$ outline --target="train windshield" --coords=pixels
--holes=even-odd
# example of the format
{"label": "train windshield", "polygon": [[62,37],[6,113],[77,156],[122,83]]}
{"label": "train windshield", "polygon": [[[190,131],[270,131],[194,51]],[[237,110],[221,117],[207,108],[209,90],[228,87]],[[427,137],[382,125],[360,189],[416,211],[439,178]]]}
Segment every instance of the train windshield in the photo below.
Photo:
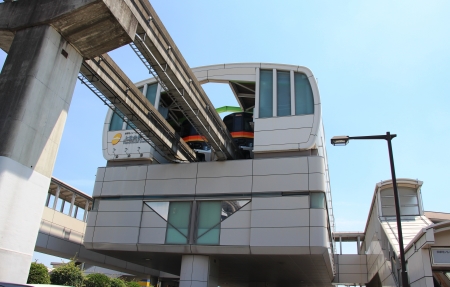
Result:
{"label": "train windshield", "polygon": [[198,134],[194,127],[186,120],[182,125],[181,127],[180,136],[183,138],[188,136],[197,135],[199,135]]}
{"label": "train windshield", "polygon": [[223,120],[229,132],[235,132],[244,131],[253,132],[253,129],[250,124],[253,121],[252,114],[246,113],[236,113],[226,116]]}

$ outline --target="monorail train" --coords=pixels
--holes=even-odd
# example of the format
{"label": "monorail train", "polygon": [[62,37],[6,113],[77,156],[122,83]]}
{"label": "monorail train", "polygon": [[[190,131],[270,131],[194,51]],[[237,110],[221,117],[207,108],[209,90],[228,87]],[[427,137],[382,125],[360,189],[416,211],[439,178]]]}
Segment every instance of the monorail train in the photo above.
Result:
{"label": "monorail train", "polygon": [[[253,156],[252,150],[253,146],[254,131],[252,126],[253,122],[253,114],[246,112],[236,112],[225,116],[223,120],[235,143],[239,147],[244,158],[252,158]],[[198,153],[205,153],[202,151],[211,151],[204,137],[201,136],[190,123],[189,121],[185,120],[181,126],[180,136],[188,145]]]}
{"label": "monorail train", "polygon": [[[323,129],[321,118],[320,102],[316,83],[311,71],[304,67],[291,65],[256,63],[243,63],[237,64],[214,65],[194,68],[193,71],[200,84],[213,83],[228,84],[238,103],[237,107],[224,107],[216,112],[233,112],[224,118],[224,124],[240,148],[244,158],[264,157],[276,155],[281,152],[302,155],[311,154],[325,156],[323,138]],[[110,110],[107,115],[103,132],[103,156],[109,162],[139,160],[143,163],[157,162],[161,163],[169,161],[143,139],[119,117],[114,116],[114,112]],[[211,154],[208,143],[192,128],[177,104],[162,88],[153,77],[136,83],[139,90],[160,113],[180,136],[197,154],[201,153],[214,160],[216,155]]]}
{"label": "monorail train", "polygon": [[240,112],[236,113],[233,113],[229,115],[225,116],[223,120],[234,141],[236,145],[240,148],[244,158],[253,158],[253,154],[252,152],[254,140],[253,119],[253,114],[246,112]]}

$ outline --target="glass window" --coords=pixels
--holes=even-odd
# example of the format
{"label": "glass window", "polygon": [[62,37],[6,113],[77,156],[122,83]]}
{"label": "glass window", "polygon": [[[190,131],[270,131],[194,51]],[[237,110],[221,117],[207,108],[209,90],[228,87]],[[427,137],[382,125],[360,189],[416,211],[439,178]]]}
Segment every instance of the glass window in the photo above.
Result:
{"label": "glass window", "polygon": [[198,216],[197,242],[197,244],[219,244],[220,229],[221,215],[221,201],[205,201],[199,203]]}
{"label": "glass window", "polygon": [[169,208],[167,229],[166,234],[166,243],[173,244],[188,244],[189,229],[190,217],[191,206],[191,202],[170,202]]}
{"label": "glass window", "polygon": [[142,94],[143,92],[144,87],[142,86],[143,87],[139,87],[138,89]]}
{"label": "glass window", "polygon": [[155,105],[156,94],[157,90],[157,83],[153,84],[151,84],[147,86],[147,91],[145,97],[146,95],[146,97],[152,105]]}
{"label": "glass window", "polygon": [[253,116],[250,114],[245,113],[244,116],[244,131],[252,132],[254,131],[251,125],[249,124],[253,122]]}
{"label": "glass window", "polygon": [[272,117],[273,115],[273,71],[269,70],[260,70],[260,78],[259,101],[259,118]]}
{"label": "glass window", "polygon": [[148,206],[155,212],[159,215],[165,220],[167,221],[168,220],[169,208],[169,202],[146,202],[147,207]]}
{"label": "glass window", "polygon": [[290,72],[278,71],[277,74],[277,116],[286,116],[291,115],[291,103],[290,80]]}
{"label": "glass window", "polygon": [[234,200],[230,201],[207,201],[199,202],[197,224],[196,244],[203,244],[218,245],[220,240],[220,223],[242,208],[244,206],[250,202],[250,200]]}
{"label": "glass window", "polygon": [[115,109],[111,118],[110,126],[109,130],[111,131],[115,131],[122,130],[123,122],[123,121],[120,115],[124,116],[123,115],[118,109]]}
{"label": "glass window", "polygon": [[309,80],[305,74],[297,73],[294,74],[295,100],[295,115],[311,114],[315,113],[314,112],[314,101],[312,91]]}
{"label": "glass window", "polygon": [[[400,204],[400,211],[401,215],[420,215],[419,209],[419,205],[417,195],[417,189],[400,187],[398,189]],[[392,187],[387,189],[381,190],[380,194],[380,198],[382,210],[382,216],[396,216],[395,204],[395,200],[393,191]]]}
{"label": "glass window", "polygon": [[324,209],[325,207],[325,195],[326,194],[317,192],[318,193],[310,193],[310,208],[320,209]]}

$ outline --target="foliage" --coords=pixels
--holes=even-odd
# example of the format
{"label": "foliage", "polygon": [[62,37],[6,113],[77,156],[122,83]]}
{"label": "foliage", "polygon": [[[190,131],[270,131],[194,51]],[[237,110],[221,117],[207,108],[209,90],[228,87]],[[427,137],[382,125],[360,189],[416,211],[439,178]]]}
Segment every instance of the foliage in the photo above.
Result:
{"label": "foliage", "polygon": [[84,282],[85,286],[86,287],[110,287],[111,285],[111,281],[109,277],[104,274],[98,273],[92,273],[94,274],[90,274],[86,277]]}
{"label": "foliage", "polygon": [[61,285],[78,287],[82,287],[83,283],[83,275],[81,270],[76,266],[74,261],[70,261],[69,263],[62,265],[58,267],[53,270],[50,276],[51,283],[55,285]]}
{"label": "foliage", "polygon": [[129,287],[141,287],[138,282],[134,281],[128,281],[127,283],[126,281],[126,286]]}
{"label": "foliage", "polygon": [[27,282],[29,284],[50,284],[50,276],[49,276],[47,267],[44,264],[40,263],[32,262],[30,268],[28,277]]}
{"label": "foliage", "polygon": [[111,287],[127,287],[127,286],[124,280],[123,280],[119,278],[113,278],[115,279],[111,279]]}

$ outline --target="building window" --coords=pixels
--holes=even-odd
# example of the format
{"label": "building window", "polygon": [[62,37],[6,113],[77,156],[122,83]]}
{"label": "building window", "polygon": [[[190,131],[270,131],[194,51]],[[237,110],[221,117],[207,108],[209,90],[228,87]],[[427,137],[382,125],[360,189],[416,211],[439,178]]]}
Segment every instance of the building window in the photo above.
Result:
{"label": "building window", "polygon": [[198,207],[196,240],[196,244],[203,245],[218,245],[220,240],[220,233],[221,223],[243,207],[251,201],[249,200],[232,200],[230,201],[200,201]]}
{"label": "building window", "polygon": [[310,193],[310,208],[315,209],[324,209],[326,205],[325,204],[325,194],[320,192],[313,192],[315,193]]}
{"label": "building window", "polygon": [[109,131],[115,131],[122,130],[123,125],[123,121],[122,116],[123,118],[123,113],[121,113],[121,111],[116,108],[113,112],[111,119]]}
{"label": "building window", "polygon": [[277,116],[286,116],[291,115],[291,98],[290,77],[290,72],[281,71],[277,71]]}
{"label": "building window", "polygon": [[260,80],[259,87],[260,85],[259,94],[259,117],[261,118],[272,117],[273,115],[273,70],[260,70]]}
{"label": "building window", "polygon": [[196,244],[203,244],[218,245],[219,243],[220,232],[221,212],[221,201],[205,201],[199,203],[198,212],[198,221],[196,237]]}
{"label": "building window", "polygon": [[295,73],[294,76],[295,98],[295,115],[314,114],[314,102],[313,95],[309,81],[309,80],[305,74]]}
{"label": "building window", "polygon": [[146,97],[152,105],[155,105],[155,102],[157,90],[157,83],[153,84],[150,84],[147,86]]}
{"label": "building window", "polygon": [[[212,245],[218,245],[220,240],[220,232],[221,222],[229,217],[250,202],[250,200],[234,200],[230,201],[198,201],[196,214],[195,227],[190,227],[191,221],[191,210],[192,202],[144,202],[149,207],[163,219],[167,222],[166,237],[166,244],[189,244]],[[195,230],[193,235],[194,242],[189,242],[189,233],[191,229]]]}
{"label": "building window", "polygon": [[191,202],[170,202],[168,211],[168,215],[166,235],[166,243],[171,244],[188,244],[191,207]]}
{"label": "building window", "polygon": [[[398,189],[400,204],[400,211],[401,215],[420,215],[418,198],[416,189],[410,188],[399,187]],[[392,188],[388,188],[380,191],[380,196],[382,212],[382,216],[396,216],[395,205],[394,193]]]}

